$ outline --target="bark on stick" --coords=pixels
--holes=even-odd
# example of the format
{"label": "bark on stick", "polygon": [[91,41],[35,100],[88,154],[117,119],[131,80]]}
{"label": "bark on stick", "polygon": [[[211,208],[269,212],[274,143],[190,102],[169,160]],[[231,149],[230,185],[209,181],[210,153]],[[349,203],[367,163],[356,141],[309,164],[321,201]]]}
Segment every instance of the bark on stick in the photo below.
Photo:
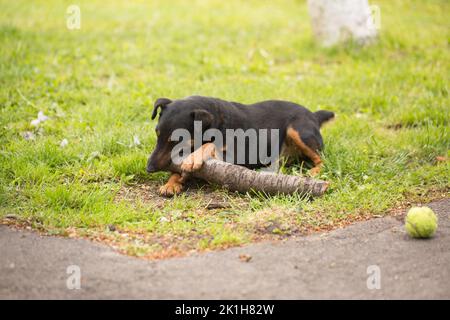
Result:
{"label": "bark on stick", "polygon": [[[322,196],[327,189],[329,184],[328,182],[307,177],[278,174],[270,172],[260,172],[248,169],[239,165],[235,165],[222,161],[211,159],[203,163],[202,167],[197,171],[193,172],[192,176],[205,180],[209,182],[225,186],[228,189],[233,191],[246,192],[251,190],[263,192],[270,195],[281,194],[291,194],[298,193],[309,194],[312,196]],[[170,171],[182,173],[179,166],[172,164]]]}

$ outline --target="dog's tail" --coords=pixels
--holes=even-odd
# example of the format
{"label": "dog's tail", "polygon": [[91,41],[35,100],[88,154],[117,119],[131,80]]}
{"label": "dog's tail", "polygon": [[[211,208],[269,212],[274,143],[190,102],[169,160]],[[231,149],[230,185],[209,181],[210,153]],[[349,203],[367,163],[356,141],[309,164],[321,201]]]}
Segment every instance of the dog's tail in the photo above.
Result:
{"label": "dog's tail", "polygon": [[318,121],[320,125],[321,127],[322,125],[322,124],[329,121],[335,117],[335,114],[332,112],[324,110],[318,110],[320,111],[316,111],[314,114]]}

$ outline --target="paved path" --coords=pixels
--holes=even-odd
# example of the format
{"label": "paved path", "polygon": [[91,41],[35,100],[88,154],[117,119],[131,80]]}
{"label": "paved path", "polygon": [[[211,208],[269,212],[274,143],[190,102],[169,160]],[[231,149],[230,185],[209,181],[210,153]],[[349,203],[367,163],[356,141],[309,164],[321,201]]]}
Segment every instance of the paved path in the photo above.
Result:
{"label": "paved path", "polygon": [[[327,233],[293,239],[277,243],[262,243],[234,249],[160,261],[146,261],[117,254],[107,247],[87,241],[52,237],[42,237],[32,232],[17,231],[0,225],[0,298],[140,298],[157,299],[238,298],[263,299],[342,298],[450,298],[450,199],[429,204],[439,215],[439,230],[432,240],[416,240],[408,238],[402,227],[402,222],[389,217],[358,223],[346,228]],[[77,264],[80,268],[82,277],[80,290],[68,290],[66,284],[66,267]],[[372,265],[379,266],[381,289],[367,289],[367,268]],[[251,262],[241,262],[238,257],[241,253],[252,256]]]}

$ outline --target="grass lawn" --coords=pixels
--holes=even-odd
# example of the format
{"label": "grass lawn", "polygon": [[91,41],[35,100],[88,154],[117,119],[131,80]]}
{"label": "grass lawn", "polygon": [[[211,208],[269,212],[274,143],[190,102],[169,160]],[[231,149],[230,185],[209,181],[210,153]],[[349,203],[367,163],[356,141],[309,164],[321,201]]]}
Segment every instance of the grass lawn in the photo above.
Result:
{"label": "grass lawn", "polygon": [[[81,30],[66,29],[66,8],[74,1],[12,1],[0,0],[0,220],[4,223],[35,228],[49,234],[85,237],[106,242],[129,254],[154,258],[239,245],[263,239],[276,239],[339,227],[355,221],[388,214],[391,208],[449,195],[450,163],[436,160],[449,157],[450,142],[449,129],[450,23],[448,18],[450,3],[445,0],[421,1],[385,0],[371,1],[381,7],[380,41],[371,47],[359,48],[349,44],[339,48],[324,49],[313,43],[305,1],[77,1],[81,9]],[[270,99],[292,100],[313,110],[328,109],[338,114],[337,119],[322,130],[326,147],[323,154],[325,164],[320,178],[331,181],[331,188],[323,198],[310,201],[299,195],[267,197],[256,194],[235,194],[214,186],[191,187],[187,193],[168,200],[158,196],[157,189],[168,177],[167,173],[146,174],[145,165],[156,139],[150,115],[154,100],[159,97],[180,98],[194,93],[247,103]],[[35,126],[30,124],[42,110],[50,119]],[[307,169],[300,165],[282,170],[292,174],[304,174]],[[67,146],[61,147],[62,139],[67,139]],[[210,208],[215,203],[228,205]]]}

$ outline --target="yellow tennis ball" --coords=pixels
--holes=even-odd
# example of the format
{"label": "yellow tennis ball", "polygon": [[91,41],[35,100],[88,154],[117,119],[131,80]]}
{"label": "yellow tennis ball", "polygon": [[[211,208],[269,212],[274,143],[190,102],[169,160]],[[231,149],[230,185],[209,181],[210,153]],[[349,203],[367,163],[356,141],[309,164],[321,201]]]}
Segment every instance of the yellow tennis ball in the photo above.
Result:
{"label": "yellow tennis ball", "polygon": [[411,237],[418,238],[428,238],[433,236],[437,228],[438,224],[438,219],[434,212],[430,208],[426,207],[414,207],[409,210],[407,215],[405,219],[405,227],[407,232]]}

